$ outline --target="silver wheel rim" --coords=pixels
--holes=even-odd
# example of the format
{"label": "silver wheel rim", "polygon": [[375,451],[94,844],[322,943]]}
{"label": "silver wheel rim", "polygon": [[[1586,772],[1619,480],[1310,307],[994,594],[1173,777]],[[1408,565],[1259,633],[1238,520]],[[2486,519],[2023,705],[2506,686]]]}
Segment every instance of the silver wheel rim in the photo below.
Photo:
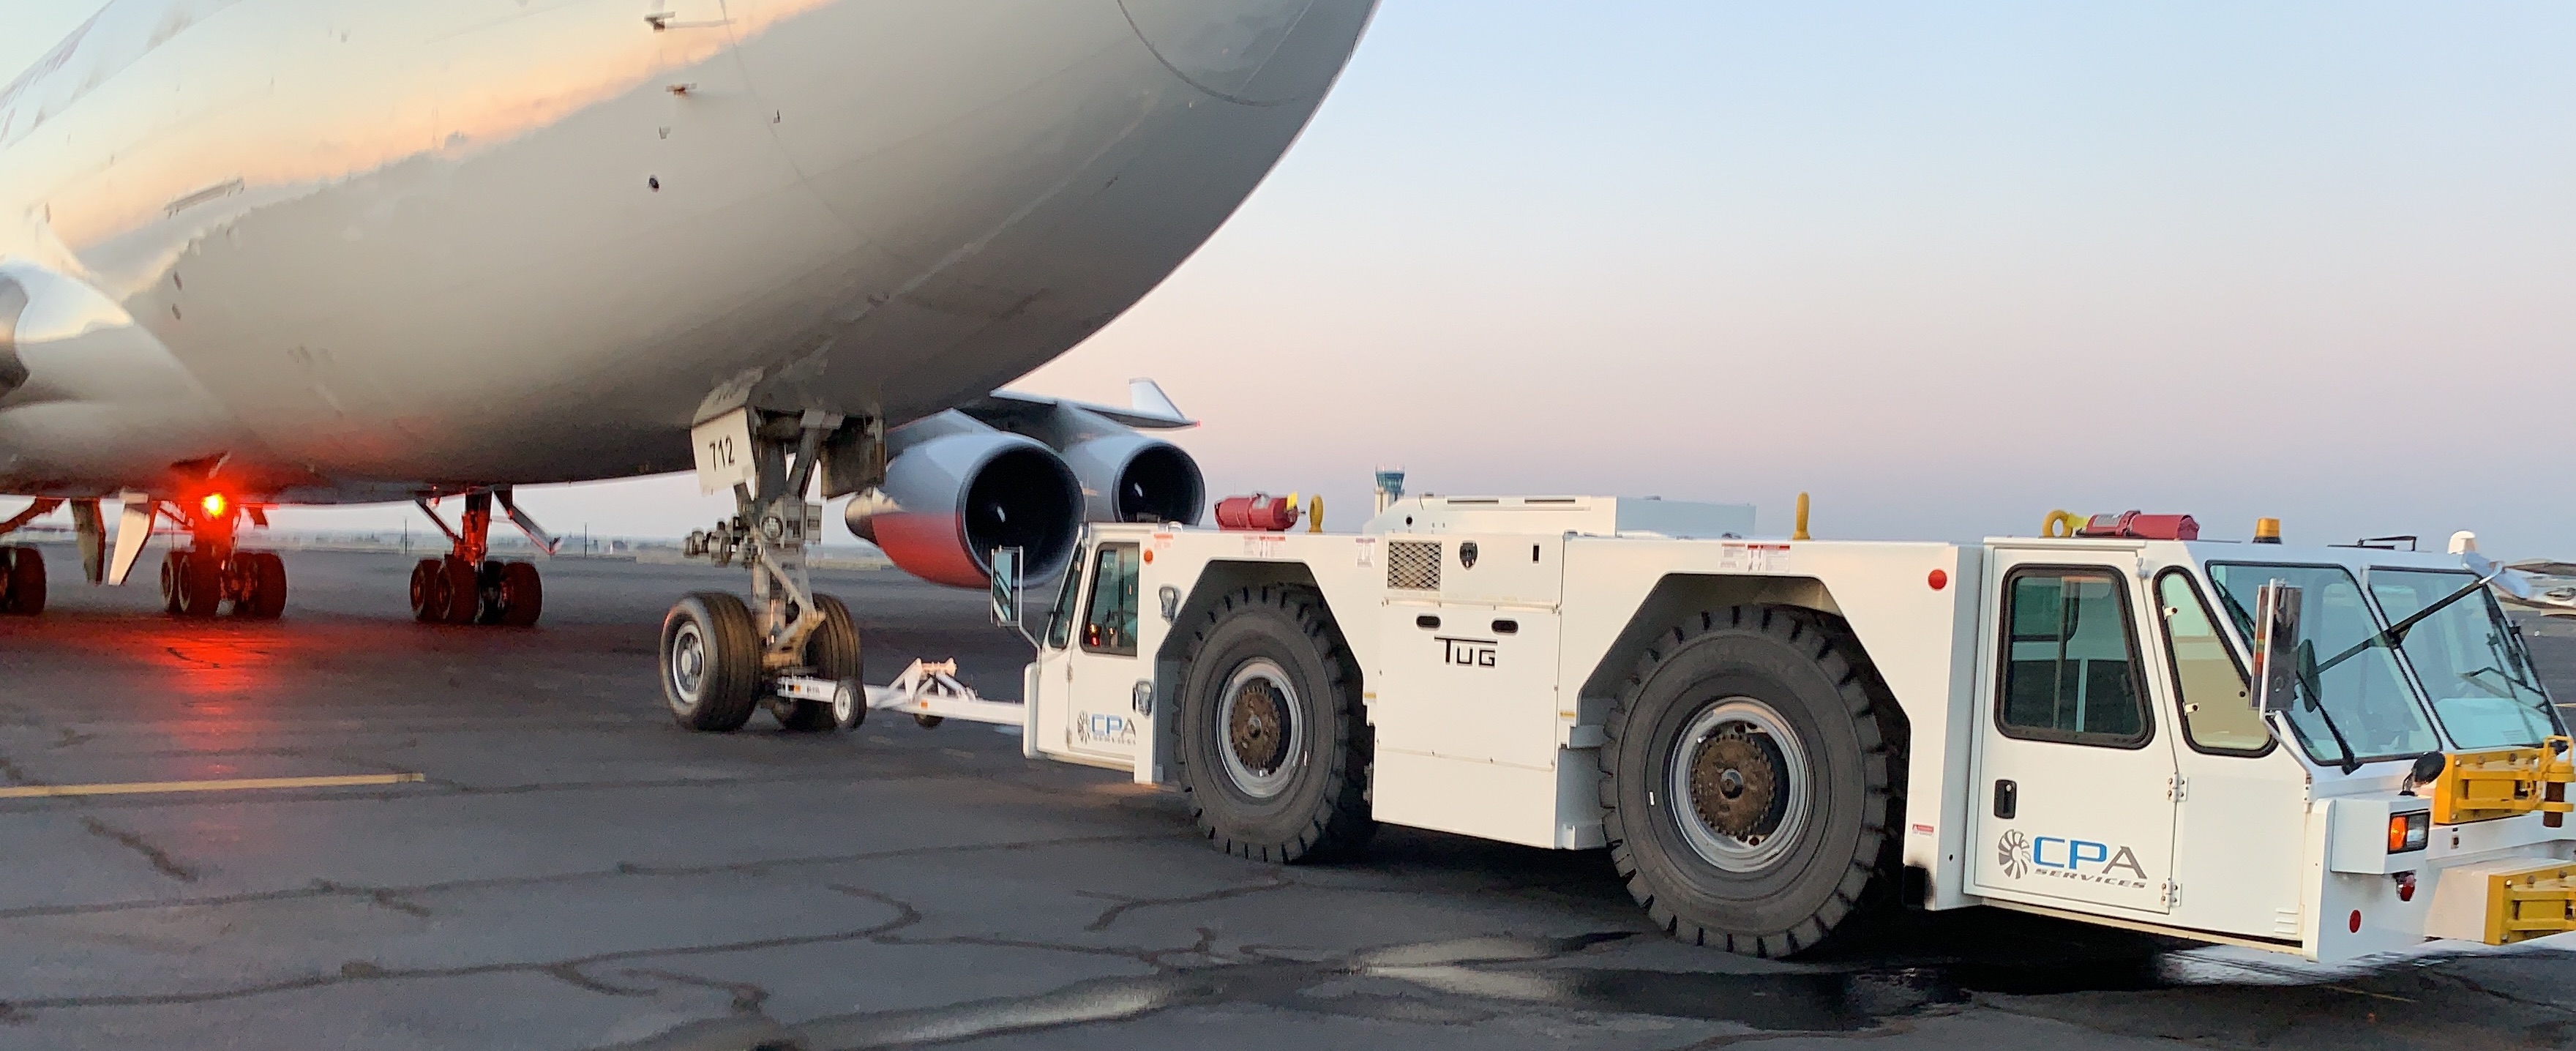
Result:
{"label": "silver wheel rim", "polygon": [[1288,789],[1303,758],[1305,739],[1301,705],[1284,669],[1267,658],[1256,658],[1239,667],[1224,686],[1216,716],[1217,747],[1229,779],[1238,790],[1255,799],[1273,799]]}
{"label": "silver wheel rim", "polygon": [[857,706],[855,694],[860,687],[850,683],[843,683],[835,693],[832,705],[832,711],[836,723],[847,726],[851,722]]}
{"label": "silver wheel rim", "polygon": [[699,624],[693,620],[683,622],[675,631],[669,654],[668,675],[673,690],[672,707],[685,714],[695,707],[705,682],[706,664],[706,648],[704,634]]}
{"label": "silver wheel rim", "polygon": [[[1783,717],[1771,706],[1747,696],[1726,697],[1700,712],[1683,731],[1671,757],[1666,784],[1668,804],[1686,841],[1702,859],[1727,872],[1755,872],[1773,864],[1792,847],[1812,810],[1812,780],[1803,744]],[[1721,769],[1720,774],[1736,774],[1733,783],[1741,788],[1749,772],[1772,777],[1770,792],[1775,801],[1755,829],[1724,829],[1695,796],[1694,775],[1706,755],[1713,759],[1728,753],[1761,755],[1768,769],[1758,772]]]}

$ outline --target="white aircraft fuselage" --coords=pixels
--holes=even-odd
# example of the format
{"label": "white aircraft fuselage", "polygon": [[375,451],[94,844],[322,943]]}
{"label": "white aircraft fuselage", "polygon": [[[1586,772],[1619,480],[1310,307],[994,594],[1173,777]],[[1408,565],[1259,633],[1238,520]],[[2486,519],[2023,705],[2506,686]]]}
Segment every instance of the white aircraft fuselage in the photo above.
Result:
{"label": "white aircraft fuselage", "polygon": [[213,476],[239,497],[282,502],[373,501],[465,487],[595,479],[688,469],[687,429],[715,390],[748,384],[763,409],[821,409],[899,424],[975,398],[1067,350],[1132,305],[1198,247],[1261,180],[1310,118],[1367,25],[1375,0],[180,0],[114,0],[0,96],[0,493],[89,497]]}

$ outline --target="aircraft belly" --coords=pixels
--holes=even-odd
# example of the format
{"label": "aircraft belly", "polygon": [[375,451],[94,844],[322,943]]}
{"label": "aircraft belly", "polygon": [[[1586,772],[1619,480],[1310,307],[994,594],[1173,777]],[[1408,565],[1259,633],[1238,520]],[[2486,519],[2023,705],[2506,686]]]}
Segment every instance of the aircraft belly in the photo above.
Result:
{"label": "aircraft belly", "polygon": [[[914,418],[976,396],[1061,353],[1130,306],[1208,237],[1299,131],[1368,17],[1368,0],[1252,0],[1210,5],[1088,3],[1035,0],[893,4],[840,0],[670,0],[670,25],[656,32],[621,2],[590,0],[530,12],[509,0],[460,0],[446,9],[339,3],[349,53],[281,54],[274,41],[286,4],[248,0],[145,59],[0,157],[0,209],[42,224],[31,232],[0,228],[0,261],[59,249],[200,387],[184,441],[130,427],[172,460],[216,442],[244,465],[356,493],[399,483],[575,480],[687,468],[683,429],[710,388],[757,369],[762,404]],[[163,81],[202,84],[200,112],[156,117],[150,132],[107,161],[49,140],[100,141]],[[264,98],[186,74],[262,41],[275,60]]]}

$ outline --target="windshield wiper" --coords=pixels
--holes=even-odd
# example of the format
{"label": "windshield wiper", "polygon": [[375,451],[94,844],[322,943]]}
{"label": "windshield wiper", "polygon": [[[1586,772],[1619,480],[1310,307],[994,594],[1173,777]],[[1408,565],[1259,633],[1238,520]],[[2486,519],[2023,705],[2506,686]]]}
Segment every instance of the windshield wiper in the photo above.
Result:
{"label": "windshield wiper", "polygon": [[2296,651],[2296,674],[2307,709],[2316,713],[2340,750],[2341,758],[2338,765],[2343,773],[2349,775],[2358,769],[2361,763],[2327,707],[2321,703],[2321,675],[2327,666],[2320,666],[2315,660],[2313,643],[2302,639]]}
{"label": "windshield wiper", "polygon": [[2465,597],[2483,590],[2490,581],[2486,579],[2478,579],[2420,610],[2393,623],[2317,666],[2320,673],[2331,669],[2375,645],[2392,648],[2402,645],[2411,629],[2427,618]]}

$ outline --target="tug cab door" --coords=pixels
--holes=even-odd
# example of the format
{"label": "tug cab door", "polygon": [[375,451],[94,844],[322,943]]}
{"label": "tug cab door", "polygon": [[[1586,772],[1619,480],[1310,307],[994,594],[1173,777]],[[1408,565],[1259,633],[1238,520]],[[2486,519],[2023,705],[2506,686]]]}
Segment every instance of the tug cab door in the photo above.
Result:
{"label": "tug cab door", "polygon": [[2171,911],[2175,824],[2173,733],[2159,724],[2147,628],[2154,623],[2132,550],[2063,547],[1999,551],[1984,604],[1985,674],[1980,690],[1970,883],[1977,894],[2092,914],[2165,914]]}
{"label": "tug cab door", "polygon": [[1031,686],[1033,703],[1039,703],[1034,750],[1071,761],[1132,770],[1147,721],[1136,699],[1138,686],[1150,678],[1139,655],[1140,544],[1133,542],[1102,542],[1076,554],[1052,610]]}

